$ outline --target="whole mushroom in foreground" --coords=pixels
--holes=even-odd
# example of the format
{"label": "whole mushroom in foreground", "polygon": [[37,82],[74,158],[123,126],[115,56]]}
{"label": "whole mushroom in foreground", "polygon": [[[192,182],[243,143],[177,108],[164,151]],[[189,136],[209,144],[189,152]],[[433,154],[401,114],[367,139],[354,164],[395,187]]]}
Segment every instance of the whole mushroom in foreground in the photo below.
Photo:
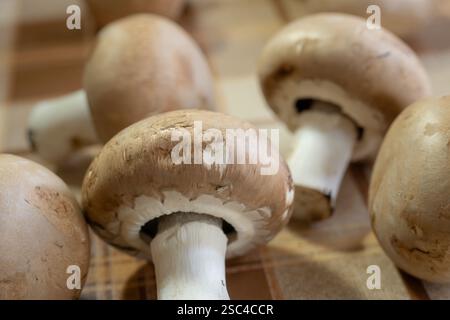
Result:
{"label": "whole mushroom in foreground", "polygon": [[425,99],[410,106],[400,114],[389,129],[376,160],[371,179],[369,194],[369,208],[373,230],[386,253],[398,267],[415,276],[428,281],[450,283],[450,153],[449,149],[450,133],[450,96],[445,97]]}
{"label": "whole mushroom in foreground", "polygon": [[365,20],[348,15],[331,13],[314,15],[293,22],[272,38],[263,51],[259,64],[259,76],[262,89],[269,105],[294,134],[294,149],[288,160],[296,190],[294,217],[306,220],[317,220],[329,217],[332,213],[341,182],[350,162],[364,160],[374,156],[389,124],[401,110],[413,102],[430,94],[429,80],[420,62],[412,50],[392,34],[384,30],[368,30]]}
{"label": "whole mushroom in foreground", "polygon": [[47,160],[54,163],[62,162],[72,153],[82,147],[99,141],[104,143],[116,133],[131,124],[151,115],[176,109],[195,108],[214,109],[214,96],[211,73],[205,58],[198,46],[183,29],[168,19],[150,14],[140,14],[124,18],[108,25],[98,33],[96,43],[86,64],[84,76],[84,90],[63,97],[38,104],[32,111],[29,121],[29,133],[32,144],[40,155]]}
{"label": "whole mushroom in foreground", "polygon": [[431,21],[437,12],[437,4],[435,0],[307,0],[305,1],[293,1],[289,2],[288,7],[292,15],[297,17],[309,15],[322,12],[335,12],[355,15],[367,19],[375,13],[374,6],[378,6],[381,26],[401,37],[408,38],[421,30],[425,25]]}
{"label": "whole mushroom in foreground", "polygon": [[172,19],[179,19],[185,5],[186,0],[87,0],[87,3],[94,17],[97,27],[101,28],[111,22],[129,15],[141,13],[151,13],[163,16]]}
{"label": "whole mushroom in foreground", "polygon": [[[229,139],[219,140],[230,130],[255,130],[250,124],[224,114],[198,110],[179,110],[151,117],[134,124],[123,130],[108,142],[87,171],[82,188],[83,206],[88,220],[95,231],[109,243],[131,254],[141,256],[154,261],[159,299],[228,299],[225,275],[225,258],[240,255],[270,240],[287,222],[290,216],[294,190],[288,169],[268,138],[258,135],[254,141],[260,149],[270,150],[270,160],[279,164],[278,169],[273,175],[261,173],[267,162],[242,163],[214,161],[217,148],[223,149],[222,157],[229,156],[233,159],[238,155],[240,143]],[[252,144],[245,148],[244,159],[251,158],[256,146]],[[183,150],[190,153],[181,155],[183,162],[179,162],[180,142]],[[201,122],[201,130],[194,126]],[[181,136],[188,140],[179,141]]]}
{"label": "whole mushroom in foreground", "polygon": [[[31,161],[12,155],[0,154],[0,299],[71,299],[78,298],[87,275],[89,263],[89,239],[87,226],[76,200],[62,180],[45,168]],[[73,287],[67,285],[72,270],[70,266],[75,266],[73,272],[81,272],[73,275],[80,277],[74,280]]]}

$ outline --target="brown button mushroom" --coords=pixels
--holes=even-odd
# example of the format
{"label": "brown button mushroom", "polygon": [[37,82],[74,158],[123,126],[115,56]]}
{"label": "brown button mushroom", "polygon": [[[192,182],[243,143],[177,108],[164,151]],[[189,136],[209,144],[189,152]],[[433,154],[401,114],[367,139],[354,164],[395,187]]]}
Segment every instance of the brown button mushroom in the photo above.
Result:
{"label": "brown button mushroom", "polygon": [[431,21],[436,9],[436,0],[340,0],[310,0],[308,1],[291,1],[289,8],[294,15],[308,15],[321,12],[337,12],[350,14],[362,17],[368,19],[373,13],[372,9],[368,11],[374,4],[380,8],[380,22],[383,27],[402,37],[408,37],[421,30],[427,23]]}
{"label": "brown button mushroom", "polygon": [[40,104],[33,109],[29,122],[30,139],[38,153],[50,162],[57,163],[62,161],[75,150],[98,141],[97,133],[101,141],[105,142],[123,128],[150,115],[165,111],[186,108],[214,109],[212,78],[206,59],[197,45],[186,32],[170,20],[150,14],[141,14],[125,18],[108,25],[98,34],[96,44],[85,68],[84,85],[87,95],[82,91]]}
{"label": "brown button mushroom", "polygon": [[369,207],[373,229],[381,245],[390,258],[402,269],[411,274],[422,279],[435,282],[450,282],[450,153],[449,149],[450,133],[450,96],[440,98],[429,98],[413,104],[401,113],[391,126],[380,149],[372,175],[369,194]]}
{"label": "brown button mushroom", "polygon": [[[270,152],[270,160],[279,161],[278,169],[275,174],[260,174],[265,164],[259,160],[252,163],[210,162],[207,150],[211,150],[212,145],[225,146],[223,154],[228,154],[232,160],[238,153],[239,145],[226,138],[221,143],[218,136],[225,136],[230,129],[241,129],[245,132],[253,128],[250,124],[226,115],[209,111],[191,110],[179,110],[151,117],[134,124],[119,133],[109,141],[91,165],[85,177],[82,189],[83,203],[88,220],[95,231],[109,243],[132,254],[141,256],[154,261],[159,299],[228,299],[225,277],[224,257],[234,257],[270,240],[287,222],[290,217],[293,189],[288,168],[275,151]],[[177,150],[180,143],[190,152],[192,148],[176,139],[180,131],[185,133],[193,144],[197,141],[200,147],[200,156],[205,162],[198,162],[198,148],[180,164],[173,156],[179,154]],[[262,148],[272,148],[268,139],[258,135],[256,142]],[[244,158],[248,158],[255,145],[251,145],[245,149]],[[199,122],[203,126],[199,129],[194,126]]]}
{"label": "brown button mushroom", "polygon": [[139,13],[151,13],[161,15],[173,19],[177,19],[181,14],[185,4],[185,0],[87,0],[87,3],[98,27],[102,27],[113,21],[126,16]]}
{"label": "brown button mushroom", "polygon": [[[89,261],[89,240],[87,227],[76,201],[63,181],[47,169],[31,161],[13,155],[1,154],[0,159],[0,299],[73,299],[79,297],[81,290],[77,288],[77,280],[82,287],[87,276]],[[71,274],[80,279],[73,278],[74,282],[69,287],[67,284]]]}
{"label": "brown button mushroom", "polygon": [[264,49],[259,65],[260,82],[268,104],[295,134],[295,145],[288,161],[296,188],[294,216],[306,220],[315,220],[328,217],[332,213],[341,181],[350,161],[364,160],[374,155],[389,124],[402,109],[414,101],[430,94],[430,84],[423,68],[415,54],[402,42],[387,31],[367,29],[365,20],[348,15],[329,13],[306,17],[290,24],[275,36]]}
{"label": "brown button mushroom", "polygon": [[84,83],[95,127],[102,141],[106,141],[123,128],[150,115],[182,108],[213,108],[213,91],[211,74],[205,58],[198,46],[182,28],[169,20],[154,15],[142,14],[128,17],[115,22],[106,27],[98,34],[96,47],[86,65]]}

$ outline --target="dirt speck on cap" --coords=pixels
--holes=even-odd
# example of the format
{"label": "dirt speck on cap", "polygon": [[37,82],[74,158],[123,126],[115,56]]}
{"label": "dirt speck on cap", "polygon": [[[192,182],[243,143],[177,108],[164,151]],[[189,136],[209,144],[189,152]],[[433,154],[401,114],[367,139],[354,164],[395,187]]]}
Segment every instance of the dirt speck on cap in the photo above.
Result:
{"label": "dirt speck on cap", "polygon": [[87,240],[82,231],[67,217],[77,211],[72,199],[57,191],[54,191],[44,186],[36,186],[29,198],[25,201],[41,211],[39,212],[59,231],[72,237],[80,238],[83,244]]}

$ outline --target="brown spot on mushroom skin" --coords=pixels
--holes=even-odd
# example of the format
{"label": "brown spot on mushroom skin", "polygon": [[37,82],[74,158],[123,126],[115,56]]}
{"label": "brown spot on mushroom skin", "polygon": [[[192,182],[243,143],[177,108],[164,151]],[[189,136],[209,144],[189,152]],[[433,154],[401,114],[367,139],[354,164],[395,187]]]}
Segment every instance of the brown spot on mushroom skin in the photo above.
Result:
{"label": "brown spot on mushroom skin", "polygon": [[448,134],[448,133],[450,130],[450,125],[449,123],[435,122],[433,123],[428,123],[425,127],[424,134],[427,136],[432,136],[440,133],[449,135]]}
{"label": "brown spot on mushroom skin", "polygon": [[68,236],[78,239],[83,243],[87,243],[88,239],[85,234],[85,231],[76,224],[74,224],[66,217],[79,209],[74,205],[73,198],[42,186],[36,186],[29,198],[26,202],[36,207],[43,216],[57,229]]}
{"label": "brown spot on mushroom skin", "polygon": [[206,59],[198,46],[184,30],[176,24],[159,16],[148,14],[138,14],[121,19],[103,28],[97,37],[95,46],[86,65],[83,82],[87,95],[93,121],[100,138],[104,143],[122,129],[146,117],[170,110],[195,108],[214,109],[212,78]]}
{"label": "brown spot on mushroom skin", "polygon": [[[274,81],[279,81],[286,77],[290,76],[295,70],[295,67],[294,67],[290,65],[281,65],[274,73]],[[263,86],[270,88],[271,86],[270,84]]]}
{"label": "brown spot on mushroom skin", "polygon": [[81,279],[83,285],[87,274],[89,262],[89,241],[88,230],[76,200],[62,180],[45,168],[33,162],[12,155],[0,155],[0,293],[0,299],[73,299],[79,296],[81,290],[69,290],[66,285],[68,275],[66,271],[69,265],[78,265],[81,270]]}
{"label": "brown spot on mushroom skin", "polygon": [[389,129],[377,158],[372,175],[369,194],[369,210],[373,218],[372,227],[386,253],[400,268],[419,278],[435,282],[450,282],[450,200],[450,151],[446,146],[450,137],[450,97],[426,99],[413,104],[400,114]]}
{"label": "brown spot on mushroom skin", "polygon": [[422,260],[426,263],[433,263],[433,259],[437,262],[441,262],[445,259],[445,255],[448,250],[448,247],[439,247],[439,246],[427,248],[412,247],[408,247],[405,243],[399,240],[396,236],[391,236],[391,243],[394,249],[401,255],[408,259],[418,260]]}

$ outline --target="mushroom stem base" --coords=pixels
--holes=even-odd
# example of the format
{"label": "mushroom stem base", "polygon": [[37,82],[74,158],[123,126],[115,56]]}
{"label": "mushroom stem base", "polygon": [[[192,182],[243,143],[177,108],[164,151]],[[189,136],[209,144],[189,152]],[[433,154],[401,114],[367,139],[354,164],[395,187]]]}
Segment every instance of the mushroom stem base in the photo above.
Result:
{"label": "mushroom stem base", "polygon": [[225,271],[225,255],[228,240],[221,227],[222,223],[221,219],[206,215],[191,213],[175,213],[160,218],[157,234],[151,243],[152,256],[155,267],[158,299],[163,300],[178,300],[182,299],[201,300],[228,300],[229,296],[226,288]]}
{"label": "mushroom stem base", "polygon": [[357,138],[357,132],[355,124],[345,116],[337,112],[310,111],[301,116],[305,117],[295,133],[295,145],[294,150],[288,159],[288,164],[291,170],[294,183],[296,188],[294,217],[307,221],[324,219],[332,214],[341,182],[349,164]]}

